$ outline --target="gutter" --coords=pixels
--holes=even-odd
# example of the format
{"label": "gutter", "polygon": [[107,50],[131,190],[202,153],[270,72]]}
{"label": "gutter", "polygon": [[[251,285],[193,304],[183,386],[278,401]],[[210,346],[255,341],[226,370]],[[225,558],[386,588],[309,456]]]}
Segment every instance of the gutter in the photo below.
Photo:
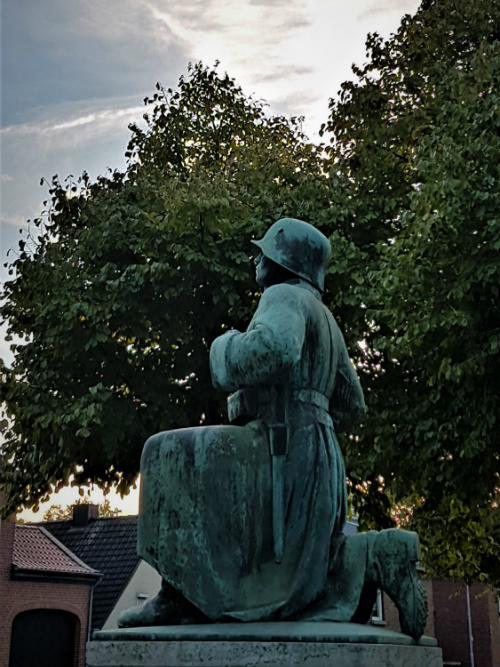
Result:
{"label": "gutter", "polygon": [[12,564],[11,569],[11,579],[17,581],[27,581],[45,583],[69,583],[95,586],[102,578],[102,574],[95,570],[88,572],[68,572],[53,570],[25,568]]}
{"label": "gutter", "polygon": [[101,574],[99,579],[95,581],[92,585],[90,589],[89,600],[88,619],[87,634],[87,641],[89,642],[91,641],[93,632],[92,627],[93,598],[94,588],[97,583],[101,580],[102,576]]}

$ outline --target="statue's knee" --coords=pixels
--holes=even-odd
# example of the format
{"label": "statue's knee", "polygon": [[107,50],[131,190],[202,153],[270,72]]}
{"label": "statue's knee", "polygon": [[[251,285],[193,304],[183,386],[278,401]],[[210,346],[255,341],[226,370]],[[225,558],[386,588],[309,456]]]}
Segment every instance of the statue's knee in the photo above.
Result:
{"label": "statue's knee", "polygon": [[161,442],[160,434],[157,434],[150,437],[146,442],[143,449],[141,457],[141,462],[140,464],[141,470],[145,469],[150,463],[158,457],[158,452]]}
{"label": "statue's knee", "polygon": [[172,450],[178,450],[184,448],[192,449],[197,438],[204,429],[195,427],[176,430],[161,432],[150,437],[146,442],[144,446],[141,458],[141,471],[155,464],[158,460],[161,454],[165,456]]}

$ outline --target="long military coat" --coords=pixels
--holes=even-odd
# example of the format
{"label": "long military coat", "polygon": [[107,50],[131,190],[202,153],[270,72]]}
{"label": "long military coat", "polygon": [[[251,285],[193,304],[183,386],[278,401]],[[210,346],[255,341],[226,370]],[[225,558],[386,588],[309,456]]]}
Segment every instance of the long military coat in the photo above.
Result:
{"label": "long military coat", "polygon": [[[246,333],[231,331],[214,341],[209,355],[214,386],[234,394],[230,399],[230,416],[236,425],[185,429],[157,434],[146,443],[141,465],[142,480],[138,553],[212,620],[232,619],[248,621],[293,619],[324,595],[334,554],[346,517],[346,490],[344,465],[334,429],[344,429],[364,406],[362,392],[339,329],[316,289],[299,279],[266,288]],[[269,428],[276,420],[276,402],[278,394],[285,395],[285,418],[288,425],[288,452],[284,469],[284,554],[281,564],[276,563],[273,541],[271,457],[269,443]]]}

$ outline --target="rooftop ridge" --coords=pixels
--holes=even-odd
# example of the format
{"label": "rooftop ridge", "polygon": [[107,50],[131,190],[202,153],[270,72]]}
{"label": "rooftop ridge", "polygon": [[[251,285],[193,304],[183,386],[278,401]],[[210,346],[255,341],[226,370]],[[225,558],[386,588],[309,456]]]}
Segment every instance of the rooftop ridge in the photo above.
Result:
{"label": "rooftop ridge", "polygon": [[61,542],[58,539],[42,526],[38,526],[38,530],[39,530],[49,539],[61,550],[69,557],[82,567],[88,570],[89,572],[97,574],[102,574],[89,566]]}

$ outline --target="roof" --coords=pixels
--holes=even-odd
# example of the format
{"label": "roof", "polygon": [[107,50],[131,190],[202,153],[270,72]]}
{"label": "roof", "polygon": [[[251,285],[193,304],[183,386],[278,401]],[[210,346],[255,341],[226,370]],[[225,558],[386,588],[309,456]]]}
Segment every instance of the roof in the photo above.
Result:
{"label": "roof", "polygon": [[15,524],[13,559],[14,570],[16,574],[21,571],[25,574],[69,574],[85,576],[94,576],[98,574],[95,570],[87,565],[42,527]]}
{"label": "roof", "polygon": [[140,561],[137,551],[137,529],[138,515],[132,516],[101,518],[89,521],[87,526],[74,527],[71,520],[45,522],[41,525],[90,567],[102,573],[102,580],[94,587],[92,610],[92,629],[101,629],[136,570]]}

